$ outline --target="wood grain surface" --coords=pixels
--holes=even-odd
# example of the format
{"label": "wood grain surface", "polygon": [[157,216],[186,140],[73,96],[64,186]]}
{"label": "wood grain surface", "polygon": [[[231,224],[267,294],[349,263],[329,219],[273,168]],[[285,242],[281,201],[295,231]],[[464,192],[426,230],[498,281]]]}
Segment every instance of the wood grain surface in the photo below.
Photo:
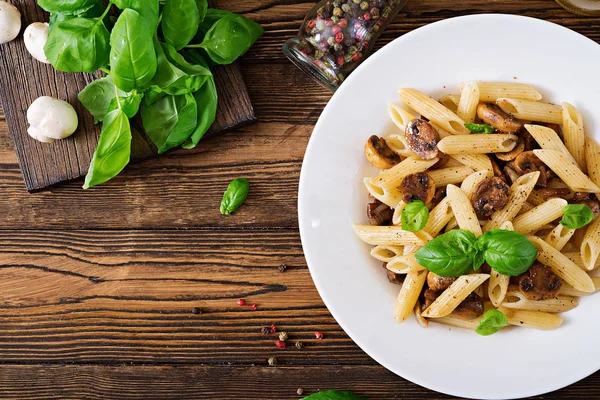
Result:
{"label": "wood grain surface", "polygon": [[[16,41],[0,46],[0,99],[3,103],[7,122],[12,136],[27,190],[36,191],[66,180],[77,178],[86,174],[100,135],[100,125],[95,125],[92,117],[77,99],[77,94],[89,83],[102,75],[77,74],[57,72],[49,65],[38,62],[28,54],[21,35]],[[219,66],[213,70],[219,98],[219,106],[216,119],[208,133],[209,136],[249,124],[255,121],[254,111],[237,62],[226,66]],[[79,126],[74,135],[67,139],[58,141],[51,145],[41,143],[28,136],[26,114],[28,106],[39,96],[51,96],[67,101],[73,105],[79,117]],[[157,149],[139,125],[134,130],[132,145],[132,163],[157,156]],[[21,10],[23,27],[35,21],[48,21],[48,15],[32,0],[15,0],[11,2]]]}
{"label": "wood grain surface", "polygon": [[[302,253],[296,213],[297,189],[302,159],[312,128],[331,94],[310,81],[285,59],[279,48],[285,39],[294,34],[313,2],[294,0],[220,0],[217,6],[244,14],[264,24],[267,33],[240,63],[260,123],[206,140],[196,149],[138,163],[107,185],[85,192],[80,189],[81,181],[68,182],[46,192],[27,194],[5,122],[0,118],[0,344],[0,399],[299,399],[296,390],[303,387],[305,394],[332,388],[352,390],[371,399],[451,399],[399,378],[374,362],[352,342],[326,310],[313,284]],[[510,0],[476,1],[411,0],[378,45],[420,26],[457,15],[488,12],[522,14],[559,23],[600,41],[600,19],[573,16],[549,0]],[[246,205],[234,216],[222,217],[218,209],[222,194],[231,178],[249,176],[252,189]],[[572,386],[534,399],[600,399],[600,374],[595,374]],[[272,323],[289,333],[291,346],[283,350],[275,348],[275,335],[261,335],[260,328]],[[238,297],[257,304],[256,312],[236,304]],[[279,366],[267,367],[267,358],[277,355]],[[307,345],[300,351],[292,345],[298,339]],[[322,331],[325,338],[316,341],[313,331]],[[288,265],[286,272],[278,272],[281,264]]]}

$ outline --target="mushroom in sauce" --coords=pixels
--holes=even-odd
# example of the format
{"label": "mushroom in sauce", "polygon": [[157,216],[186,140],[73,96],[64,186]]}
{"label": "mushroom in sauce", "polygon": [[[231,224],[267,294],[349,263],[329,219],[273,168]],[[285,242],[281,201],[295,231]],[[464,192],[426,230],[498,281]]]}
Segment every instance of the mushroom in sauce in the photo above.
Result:
{"label": "mushroom in sauce", "polygon": [[455,317],[466,320],[471,320],[483,315],[484,311],[484,304],[483,299],[477,293],[472,293],[464,299],[452,313]]}
{"label": "mushroom in sauce", "polygon": [[583,192],[575,192],[572,198],[571,203],[576,204],[584,204],[588,206],[592,210],[594,217],[598,217],[600,214],[600,203],[595,195],[591,193]]}
{"label": "mushroom in sauce", "polygon": [[536,187],[539,188],[545,188],[547,184],[548,180],[551,176],[551,172],[541,160],[535,155],[533,151],[525,151],[518,156],[514,161],[514,167],[517,172],[521,175],[536,171],[540,171],[540,175],[537,182]]}
{"label": "mushroom in sauce", "polygon": [[504,168],[505,175],[507,176],[509,181],[506,183],[513,183],[518,179],[520,175],[517,173],[515,169],[508,165],[507,164]]}
{"label": "mushroom in sauce", "polygon": [[498,159],[504,161],[511,161],[517,158],[517,156],[524,152],[525,146],[523,139],[519,137],[518,140],[517,145],[511,151],[503,153],[497,153],[495,154]]}
{"label": "mushroom in sauce", "polygon": [[398,285],[402,285],[404,281],[404,275],[398,274],[391,271],[387,270],[387,276],[390,283]]}
{"label": "mushroom in sauce", "polygon": [[519,281],[519,290],[526,298],[533,301],[550,299],[556,297],[561,287],[562,283],[560,279],[552,272],[551,268],[536,261],[527,272],[520,276]]}
{"label": "mushroom in sauce", "polygon": [[433,179],[430,175],[424,172],[407,175],[402,181],[400,187],[400,191],[402,194],[402,200],[406,203],[413,201],[419,200],[423,201],[426,205],[430,205],[434,197],[436,188],[435,187],[435,183]]}
{"label": "mushroom in sauce", "polygon": [[435,192],[433,199],[431,203],[431,208],[433,208],[439,204],[446,196],[446,186],[443,186],[436,189]]}
{"label": "mushroom in sauce", "polygon": [[434,291],[439,292],[446,290],[456,279],[455,277],[442,277],[430,271],[427,276],[427,283],[429,288]]}
{"label": "mushroom in sauce", "polygon": [[409,147],[416,155],[425,160],[430,160],[438,156],[439,149],[438,151],[437,145],[440,140],[439,134],[433,126],[428,122],[422,119],[413,119],[406,125],[405,136]]}
{"label": "mushroom in sauce", "polygon": [[364,148],[366,159],[375,167],[382,170],[391,168],[400,162],[401,160],[400,156],[391,149],[383,138],[373,135],[368,140]]}
{"label": "mushroom in sauce", "polygon": [[380,201],[376,199],[372,202],[367,204],[367,214],[370,225],[380,226],[384,226],[389,225],[392,221],[393,214],[393,210],[388,206]]}
{"label": "mushroom in sauce", "polygon": [[512,134],[517,133],[522,128],[522,124],[495,104],[482,103],[477,106],[477,115],[483,122],[492,126],[500,132]]}
{"label": "mushroom in sauce", "polygon": [[494,175],[494,176],[498,177],[506,182],[507,182],[507,178],[501,167],[496,160],[492,157],[488,156],[491,162]]}
{"label": "mushroom in sauce", "polygon": [[439,296],[441,292],[437,292],[428,288],[423,293],[424,301],[422,302],[422,306],[421,306],[423,311],[429,307]]}
{"label": "mushroom in sauce", "polygon": [[501,178],[495,177],[488,177],[477,185],[473,193],[471,200],[472,205],[478,217],[483,218],[489,218],[492,213],[505,207],[508,202],[510,188]]}

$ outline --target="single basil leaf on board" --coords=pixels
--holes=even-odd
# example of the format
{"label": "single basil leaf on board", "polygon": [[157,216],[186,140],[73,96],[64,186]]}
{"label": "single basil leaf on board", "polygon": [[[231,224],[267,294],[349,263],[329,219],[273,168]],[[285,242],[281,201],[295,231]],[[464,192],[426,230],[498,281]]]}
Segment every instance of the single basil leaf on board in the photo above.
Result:
{"label": "single basil leaf on board", "polygon": [[197,104],[192,94],[185,95],[173,96],[169,95],[161,99],[152,105],[143,105],[141,111],[141,115],[144,128],[147,134],[158,148],[159,155],[182,144],[188,139],[196,127],[197,121]]}
{"label": "single basil leaf on board", "polygon": [[476,330],[479,335],[486,336],[492,335],[505,327],[509,325],[506,316],[499,310],[492,309],[487,311]]}
{"label": "single basil leaf on board", "polygon": [[349,391],[342,391],[330,390],[328,391],[324,391],[312,394],[300,400],[368,400],[361,397]]}
{"label": "single basil leaf on board", "polygon": [[184,149],[191,149],[196,147],[199,142],[210,128],[215,121],[218,105],[218,96],[215,84],[214,77],[211,76],[208,80],[194,95],[198,108],[198,117],[197,126],[191,136],[182,146]]}
{"label": "single basil leaf on board", "polygon": [[485,124],[466,123],[463,125],[473,133],[478,134],[488,134],[493,133],[495,129],[491,125]]}
{"label": "single basil leaf on board", "polygon": [[110,77],[103,77],[88,84],[78,95],[78,99],[93,116],[96,123],[103,121],[107,113],[112,100],[117,96],[126,96],[127,93],[118,89],[112,81]]}
{"label": "single basil leaf on board", "polygon": [[52,13],[69,13],[76,14],[87,10],[102,0],[38,0],[38,5],[45,10]]}
{"label": "single basil leaf on board", "polygon": [[209,30],[206,34],[203,41],[200,46],[204,49],[212,60],[219,64],[231,64],[246,52],[258,39],[264,32],[262,26],[243,16],[233,14],[219,19]]}
{"label": "single basil leaf on board", "polygon": [[499,273],[510,276],[516,276],[526,272],[536,259],[538,252],[537,248],[531,243],[527,237],[517,232],[506,230],[495,229],[486,233],[478,239],[477,246],[483,252],[485,260],[493,269]]}
{"label": "single basil leaf on board", "polygon": [[594,217],[593,211],[587,205],[583,204],[574,204],[568,205],[564,208],[563,216],[560,223],[567,228],[572,229],[578,229],[583,227],[593,221]]}
{"label": "single basil leaf on board", "polygon": [[453,230],[439,236],[426,244],[415,254],[415,258],[419,264],[438,275],[445,277],[455,277],[463,275],[472,270],[475,260],[478,259],[478,250],[476,246],[477,239],[472,232],[464,230]]}
{"label": "single basil leaf on board", "polygon": [[241,205],[245,202],[249,192],[249,183],[248,179],[244,178],[239,178],[234,180],[229,184],[227,189],[224,194],[223,198],[221,202],[220,209],[221,214],[225,215],[229,215],[237,211]]}
{"label": "single basil leaf on board", "polygon": [[163,9],[161,26],[163,35],[166,41],[177,50],[179,50],[186,46],[194,37],[197,33],[199,24],[201,20],[198,5],[195,0],[169,0]]}
{"label": "single basil leaf on board", "polygon": [[91,73],[108,64],[109,60],[109,33],[102,20],[78,17],[57,23],[49,35],[44,49],[47,57],[55,69],[64,72],[84,72]]}
{"label": "single basil leaf on board", "polygon": [[118,8],[122,10],[127,9],[131,9],[136,11],[142,16],[146,18],[155,31],[158,25],[160,8],[159,7],[159,0],[114,0],[113,2]]}
{"label": "single basil leaf on board", "polygon": [[126,167],[130,160],[132,135],[129,120],[122,109],[118,108],[107,115],[105,119],[101,133],[100,139],[88,171],[83,188],[86,189],[104,183],[108,181],[117,175]]}
{"label": "single basil leaf on board", "polygon": [[124,96],[118,98],[113,98],[108,107],[108,113],[120,107],[128,118],[133,118],[138,112],[140,108],[141,103],[144,96],[143,93],[139,93],[135,91],[128,93]]}
{"label": "single basil leaf on board", "polygon": [[402,229],[413,232],[417,232],[423,229],[426,225],[429,218],[429,211],[427,207],[423,201],[417,200],[409,203],[402,209],[401,217]]}
{"label": "single basil leaf on board", "polygon": [[110,38],[111,49],[110,54],[111,71],[110,76],[117,87],[126,92],[130,92],[136,88],[142,88],[151,81],[157,71],[157,58],[153,40],[154,30],[148,21],[137,12],[131,9],[125,9],[119,17],[112,31]]}

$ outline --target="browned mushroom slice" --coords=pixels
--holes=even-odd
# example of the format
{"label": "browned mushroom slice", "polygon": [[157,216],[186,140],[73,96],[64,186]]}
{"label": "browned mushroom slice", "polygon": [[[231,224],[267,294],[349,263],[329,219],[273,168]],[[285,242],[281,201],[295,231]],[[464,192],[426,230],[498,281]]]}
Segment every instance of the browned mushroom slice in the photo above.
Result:
{"label": "browned mushroom slice", "polygon": [[492,213],[505,207],[508,202],[510,188],[503,180],[497,177],[489,177],[480,182],[476,187],[471,198],[471,203],[478,217],[483,218],[489,218],[492,214]]}
{"label": "browned mushroom slice", "polygon": [[428,308],[437,298],[442,293],[430,289],[426,289],[423,293],[424,301],[422,304],[422,310],[424,310]]}
{"label": "browned mushroom slice", "polygon": [[436,188],[435,193],[433,199],[430,206],[433,208],[439,204],[446,196],[446,186]]}
{"label": "browned mushroom slice", "polygon": [[523,141],[524,143],[524,151],[529,151],[537,149],[541,148],[540,147],[539,145],[532,135],[524,128],[523,128],[520,133],[519,135]]}
{"label": "browned mushroom slice", "polygon": [[550,176],[550,171],[542,161],[535,155],[533,151],[525,151],[518,156],[514,161],[514,167],[517,172],[521,175],[536,171],[540,171],[540,175],[537,182],[536,187],[538,188],[542,188],[546,187],[548,179]]}
{"label": "browned mushroom slice", "polygon": [[368,140],[364,148],[366,159],[375,167],[382,170],[391,168],[396,164],[400,163],[401,159],[399,155],[392,151],[383,138],[373,135]]}
{"label": "browned mushroom slice", "polygon": [[570,197],[571,193],[571,190],[567,188],[545,188],[543,189],[539,189],[538,192],[541,197],[545,200],[547,200],[553,198],[562,198],[564,199]]}
{"label": "browned mushroom slice", "polygon": [[514,160],[517,156],[523,152],[525,148],[525,145],[523,139],[519,137],[517,144],[511,151],[504,153],[497,153],[495,154],[498,159],[504,161],[510,161]]}
{"label": "browned mushroom slice", "polygon": [[389,225],[392,221],[393,211],[390,207],[376,199],[372,202],[367,204],[367,214],[369,221],[370,225],[380,226],[384,226]]}
{"label": "browned mushroom slice", "polygon": [[482,103],[477,106],[477,115],[483,122],[492,126],[499,131],[503,133],[507,133],[511,134],[516,133],[522,128],[522,124],[495,104]]}
{"label": "browned mushroom slice", "polygon": [[550,268],[538,262],[535,262],[526,273],[520,276],[519,281],[519,290],[526,298],[533,301],[550,299],[557,296],[562,284],[561,280],[554,274]]}
{"label": "browned mushroom slice", "polygon": [[427,276],[427,283],[429,288],[434,291],[440,292],[445,290],[457,279],[454,277],[442,277],[430,271]]}
{"label": "browned mushroom slice", "polygon": [[413,201],[419,200],[423,201],[426,205],[430,205],[435,193],[435,183],[429,174],[422,172],[421,173],[411,174],[407,175],[402,181],[400,187],[400,191],[402,194],[402,200],[406,203]]}
{"label": "browned mushroom slice", "polygon": [[494,176],[498,177],[506,182],[507,182],[507,178],[506,175],[498,163],[493,157],[489,156],[488,156],[491,162],[494,175]]}
{"label": "browned mushroom slice", "polygon": [[435,128],[429,123],[421,119],[413,119],[406,125],[405,136],[409,147],[416,155],[425,160],[430,160],[438,156],[438,150],[437,145],[440,139],[439,135]]}
{"label": "browned mushroom slice", "polygon": [[398,274],[391,271],[387,270],[387,276],[390,283],[398,285],[402,285],[404,281],[404,275]]}
{"label": "browned mushroom slice", "polygon": [[509,180],[507,183],[513,183],[518,179],[520,175],[512,168],[510,166],[506,165],[504,168],[504,171]]}
{"label": "browned mushroom slice", "polygon": [[477,293],[472,293],[464,299],[452,313],[455,317],[466,320],[471,320],[483,315],[484,311],[484,304],[483,300]]}
{"label": "browned mushroom slice", "polygon": [[588,206],[592,211],[594,213],[594,217],[598,217],[600,214],[600,203],[595,195],[591,193],[581,192],[575,192],[572,197],[571,203],[578,204],[584,204]]}

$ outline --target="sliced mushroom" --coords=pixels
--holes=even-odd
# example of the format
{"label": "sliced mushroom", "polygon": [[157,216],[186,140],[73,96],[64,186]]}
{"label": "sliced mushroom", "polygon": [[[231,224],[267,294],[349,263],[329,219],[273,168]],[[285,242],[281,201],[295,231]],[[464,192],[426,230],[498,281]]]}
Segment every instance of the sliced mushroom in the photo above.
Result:
{"label": "sliced mushroom", "polygon": [[541,160],[535,155],[533,151],[527,151],[520,154],[514,161],[514,166],[516,171],[521,175],[536,171],[540,171],[540,175],[537,182],[536,187],[539,188],[545,188],[551,172]]}
{"label": "sliced mushroom", "polygon": [[433,126],[428,122],[422,119],[413,119],[406,126],[405,135],[409,147],[416,155],[425,160],[430,160],[438,156],[438,151],[437,144],[440,140],[439,134]]}
{"label": "sliced mushroom", "polygon": [[523,152],[525,148],[525,145],[523,139],[519,137],[517,144],[511,151],[504,153],[497,153],[495,154],[498,159],[504,161],[510,161],[514,160],[517,156]]}
{"label": "sliced mushroom", "polygon": [[430,205],[435,193],[435,183],[433,179],[430,175],[424,172],[407,175],[402,181],[400,187],[400,191],[402,194],[402,200],[406,203],[413,201],[419,200],[423,201],[426,205]]}
{"label": "sliced mushroom", "polygon": [[471,203],[478,217],[483,219],[488,218],[492,215],[492,213],[505,207],[508,202],[510,187],[501,178],[495,177],[488,177],[478,184],[475,189],[471,198]]}
{"label": "sliced mushroom", "polygon": [[504,168],[504,171],[509,180],[510,181],[506,183],[513,183],[518,179],[520,175],[517,173],[515,169],[508,165],[507,164]]}
{"label": "sliced mushroom", "polygon": [[400,163],[401,159],[399,155],[392,151],[383,138],[373,135],[368,140],[364,148],[366,159],[375,167],[382,170],[391,168],[396,164]]}
{"label": "sliced mushroom", "polygon": [[438,292],[430,289],[426,289],[423,293],[424,300],[422,303],[422,310],[424,310],[428,308],[439,296],[441,292]]}
{"label": "sliced mushroom", "polygon": [[434,291],[439,292],[446,290],[456,279],[455,277],[442,277],[430,271],[427,276],[427,282],[429,289]]}
{"label": "sliced mushroom", "polygon": [[453,312],[452,315],[458,318],[466,320],[471,320],[483,315],[484,311],[484,304],[483,300],[477,293],[472,293],[464,299]]}
{"label": "sliced mushroom", "polygon": [[591,193],[581,192],[575,192],[571,201],[571,203],[578,204],[584,204],[588,206],[592,210],[594,217],[598,217],[600,214],[600,203],[595,195]]}
{"label": "sliced mushroom", "polygon": [[551,268],[536,261],[526,273],[520,276],[519,281],[519,290],[526,298],[533,301],[550,299],[556,297],[561,287],[562,283],[560,279],[552,272]]}
{"label": "sliced mushroom", "polygon": [[546,188],[542,189],[539,189],[538,192],[543,199],[546,200],[553,198],[564,198],[562,199],[569,198],[571,195],[571,190],[567,188]]}
{"label": "sliced mushroom", "polygon": [[430,207],[433,208],[439,204],[446,196],[446,186],[436,188],[435,193],[433,199],[431,203]]}
{"label": "sliced mushroom", "polygon": [[404,281],[404,275],[398,274],[391,271],[387,270],[387,276],[390,283],[398,285],[402,285]]}
{"label": "sliced mushroom", "polygon": [[522,124],[495,104],[482,103],[477,106],[477,115],[483,122],[492,126],[500,132],[512,134],[517,133],[522,128]]}
{"label": "sliced mushroom", "polygon": [[498,163],[493,157],[489,156],[488,156],[491,162],[494,175],[494,176],[498,177],[506,182],[507,182],[507,178],[501,167]]}
{"label": "sliced mushroom", "polygon": [[520,131],[520,136],[524,143],[524,151],[529,151],[541,148],[533,136],[524,128]]}
{"label": "sliced mushroom", "polygon": [[367,204],[367,214],[369,221],[370,225],[380,226],[384,226],[389,225],[392,221],[393,211],[390,207],[376,199],[372,202]]}

